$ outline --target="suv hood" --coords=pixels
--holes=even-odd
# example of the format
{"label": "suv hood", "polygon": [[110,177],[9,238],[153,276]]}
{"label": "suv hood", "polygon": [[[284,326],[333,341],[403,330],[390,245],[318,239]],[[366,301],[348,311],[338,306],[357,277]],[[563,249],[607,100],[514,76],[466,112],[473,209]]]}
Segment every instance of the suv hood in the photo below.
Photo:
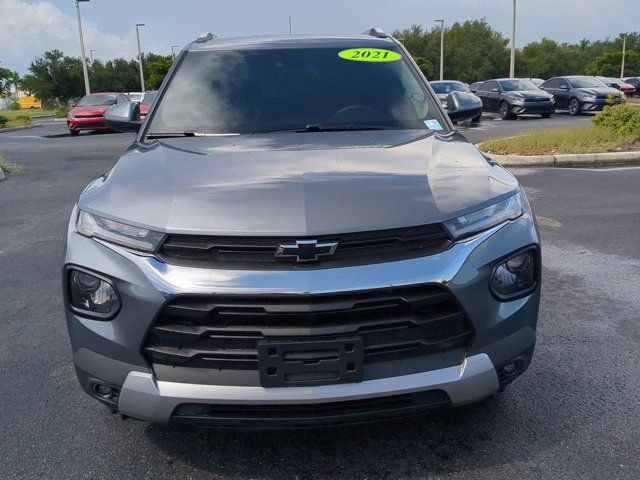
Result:
{"label": "suv hood", "polygon": [[481,208],[509,195],[519,188],[516,179],[502,167],[487,162],[479,152],[459,134],[435,135],[422,131],[405,131],[287,133],[230,137],[196,137],[161,140],[148,147],[134,145],[109,171],[90,184],[80,197],[78,204],[81,209],[119,221],[168,233],[182,233],[230,235],[289,235],[302,236],[374,230],[435,223]]}
{"label": "suv hood", "polygon": [[573,90],[576,92],[582,94],[598,96],[604,95],[607,96],[613,94],[620,94],[620,91],[613,88],[605,87],[600,88],[577,88]]}
{"label": "suv hood", "polygon": [[547,100],[551,98],[551,95],[546,92],[539,90],[524,90],[520,91],[514,91],[504,92],[505,95],[510,97],[522,99],[532,99]]}
{"label": "suv hood", "polygon": [[105,106],[97,106],[75,107],[70,111],[73,115],[81,117],[84,116],[89,116],[102,115],[113,105],[109,105]]}

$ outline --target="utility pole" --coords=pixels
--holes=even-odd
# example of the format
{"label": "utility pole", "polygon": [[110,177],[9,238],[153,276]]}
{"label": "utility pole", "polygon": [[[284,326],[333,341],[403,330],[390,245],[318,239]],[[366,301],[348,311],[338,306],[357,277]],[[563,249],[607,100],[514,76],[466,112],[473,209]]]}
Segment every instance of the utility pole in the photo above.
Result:
{"label": "utility pole", "polygon": [[292,35],[292,18],[291,16],[287,17],[289,18],[289,35]]}
{"label": "utility pole", "polygon": [[440,81],[444,80],[444,19],[439,19],[441,20],[435,20],[436,23],[440,23],[441,24],[441,28],[440,49]]}
{"label": "utility pole", "polygon": [[623,48],[622,55],[621,72],[620,79],[624,78],[625,65],[626,47],[626,34],[627,33],[623,34]]}
{"label": "utility pole", "polygon": [[517,0],[513,0],[513,6],[512,29],[511,49],[510,72],[510,78],[515,78],[515,62],[516,40],[516,4]]}
{"label": "utility pole", "polygon": [[90,60],[92,65],[94,63],[94,59],[93,52],[98,52],[98,50],[96,49],[90,49]]}
{"label": "utility pole", "polygon": [[85,90],[87,95],[91,93],[90,88],[88,72],[85,53],[84,45],[82,28],[79,3],[82,2],[87,2],[90,0],[76,0],[77,20],[79,33],[79,37],[81,52],[81,57],[83,72],[85,86]]}
{"label": "utility pole", "polygon": [[135,27],[136,27],[136,31],[138,50],[138,57],[140,74],[141,88],[141,92],[145,92],[144,74],[143,71],[142,55],[140,42],[139,27],[145,26],[145,24],[136,24]]}
{"label": "utility pole", "polygon": [[178,45],[171,45],[172,57],[175,62],[176,55],[175,54],[175,50],[173,49],[178,48]]}

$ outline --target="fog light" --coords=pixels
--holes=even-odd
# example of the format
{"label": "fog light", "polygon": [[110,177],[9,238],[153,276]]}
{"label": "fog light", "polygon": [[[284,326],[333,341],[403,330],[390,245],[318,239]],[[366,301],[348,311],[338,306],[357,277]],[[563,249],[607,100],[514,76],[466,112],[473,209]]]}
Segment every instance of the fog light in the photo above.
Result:
{"label": "fog light", "polygon": [[93,390],[97,398],[109,404],[117,404],[119,397],[119,389],[105,384],[97,383],[93,385]]}
{"label": "fog light", "polygon": [[510,300],[527,294],[536,286],[536,251],[531,249],[512,256],[496,268],[491,279],[491,290],[500,300]]}
{"label": "fog light", "polygon": [[506,377],[509,377],[517,373],[518,369],[517,364],[514,362],[508,364],[503,367],[502,371]]}
{"label": "fog light", "polygon": [[111,317],[116,314],[120,307],[120,301],[113,285],[108,280],[87,272],[73,269],[70,273],[69,280],[70,303],[76,312],[82,314],[87,314],[92,317],[96,317],[106,319]]}

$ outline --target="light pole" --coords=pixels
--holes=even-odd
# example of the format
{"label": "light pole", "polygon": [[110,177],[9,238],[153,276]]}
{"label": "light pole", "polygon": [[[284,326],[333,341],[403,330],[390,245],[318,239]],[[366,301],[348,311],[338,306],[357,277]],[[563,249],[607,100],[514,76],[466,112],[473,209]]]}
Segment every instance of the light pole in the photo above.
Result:
{"label": "light pole", "polygon": [[135,27],[136,27],[136,31],[138,50],[138,57],[140,73],[141,89],[142,92],[145,92],[145,88],[143,68],[142,59],[142,55],[140,42],[139,27],[145,26],[145,24],[136,24]]}
{"label": "light pole", "polygon": [[289,16],[289,35],[292,35],[292,18],[293,17]]}
{"label": "light pole", "polygon": [[173,49],[180,47],[177,45],[171,45],[172,57],[175,62],[176,55],[175,54],[175,50]]}
{"label": "light pole", "polygon": [[441,19],[439,20],[435,20],[436,23],[440,23],[441,25],[441,29],[440,50],[440,81],[444,80],[443,69],[444,71],[444,21],[445,20]]}
{"label": "light pole", "polygon": [[93,52],[98,52],[98,50],[96,49],[90,49],[90,56],[91,64],[95,63],[94,62],[94,59]]}
{"label": "light pole", "polygon": [[516,37],[516,1],[518,0],[513,0],[513,5],[512,28],[512,38],[510,66],[510,78],[515,78],[515,53],[516,45],[515,47]]}
{"label": "light pole", "polygon": [[620,79],[624,78],[625,63],[626,49],[626,34],[623,34],[623,48],[622,55],[621,72]]}
{"label": "light pole", "polygon": [[88,72],[85,53],[81,21],[80,10],[79,6],[80,2],[87,2],[90,0],[76,0],[77,19],[81,52],[81,58],[84,78],[85,88],[86,94],[90,94],[90,88]]}

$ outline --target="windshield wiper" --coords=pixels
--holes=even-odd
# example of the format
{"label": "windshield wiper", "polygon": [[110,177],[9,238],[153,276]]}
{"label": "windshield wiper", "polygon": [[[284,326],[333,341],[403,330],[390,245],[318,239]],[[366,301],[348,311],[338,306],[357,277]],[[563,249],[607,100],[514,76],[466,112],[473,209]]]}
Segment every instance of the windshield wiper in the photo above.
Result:
{"label": "windshield wiper", "polygon": [[296,133],[309,132],[327,132],[350,131],[360,131],[383,130],[393,130],[400,129],[400,127],[381,126],[371,125],[334,125],[310,124],[303,127],[284,129],[279,129],[266,131],[254,132],[259,134],[266,133],[281,133],[292,132]]}
{"label": "windshield wiper", "polygon": [[147,138],[152,139],[170,138],[185,137],[213,137],[236,136],[240,133],[206,133],[188,130],[183,132],[163,133],[151,133],[146,135]]}

